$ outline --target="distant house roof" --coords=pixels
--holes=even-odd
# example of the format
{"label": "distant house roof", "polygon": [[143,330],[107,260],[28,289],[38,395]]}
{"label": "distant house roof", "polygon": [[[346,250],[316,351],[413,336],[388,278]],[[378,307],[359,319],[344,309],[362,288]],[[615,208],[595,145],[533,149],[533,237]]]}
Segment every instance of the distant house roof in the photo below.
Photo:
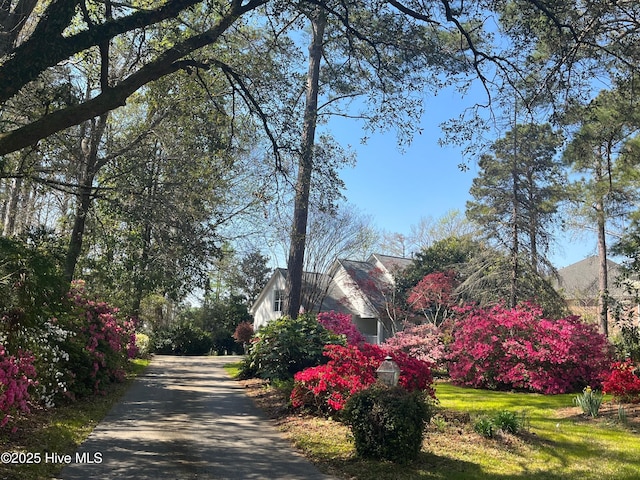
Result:
{"label": "distant house roof", "polygon": [[[597,298],[599,289],[599,258],[596,256],[591,256],[557,271],[557,286],[564,294],[569,299],[578,299]],[[614,280],[618,275],[621,267],[616,263],[608,259],[607,263],[609,290],[611,296],[619,298],[626,296],[624,289],[616,286]]]}
{"label": "distant house roof", "polygon": [[392,273],[403,270],[411,264],[413,260],[407,258],[401,257],[390,256],[378,254],[373,254],[369,260],[370,263],[372,259],[377,259],[384,267],[388,271]]}

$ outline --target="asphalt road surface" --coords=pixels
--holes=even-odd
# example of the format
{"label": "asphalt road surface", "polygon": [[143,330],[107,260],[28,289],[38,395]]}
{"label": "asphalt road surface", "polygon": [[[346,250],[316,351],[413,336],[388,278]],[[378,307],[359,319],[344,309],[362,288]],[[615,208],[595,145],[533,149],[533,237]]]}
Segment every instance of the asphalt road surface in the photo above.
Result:
{"label": "asphalt road surface", "polygon": [[239,357],[192,357],[156,356],[143,375],[135,381],[120,401],[80,447],[68,465],[64,467],[59,478],[64,480],[123,479],[149,480],[216,479],[294,479],[327,480],[331,478],[322,474],[302,456],[293,450],[276,429],[256,408],[238,383],[228,377],[222,366],[226,363],[239,360]]}

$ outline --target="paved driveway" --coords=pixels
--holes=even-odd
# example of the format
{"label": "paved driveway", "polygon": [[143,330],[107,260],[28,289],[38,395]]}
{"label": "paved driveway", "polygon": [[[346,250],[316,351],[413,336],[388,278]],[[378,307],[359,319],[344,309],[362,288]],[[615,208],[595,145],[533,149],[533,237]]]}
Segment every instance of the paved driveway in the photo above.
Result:
{"label": "paved driveway", "polygon": [[60,478],[64,480],[113,479],[169,480],[188,479],[329,479],[289,446],[276,429],[256,408],[237,383],[229,378],[221,366],[231,361],[237,361],[240,357],[192,357],[156,356],[143,375],[136,380],[121,400],[80,447],[70,464],[63,469]]}

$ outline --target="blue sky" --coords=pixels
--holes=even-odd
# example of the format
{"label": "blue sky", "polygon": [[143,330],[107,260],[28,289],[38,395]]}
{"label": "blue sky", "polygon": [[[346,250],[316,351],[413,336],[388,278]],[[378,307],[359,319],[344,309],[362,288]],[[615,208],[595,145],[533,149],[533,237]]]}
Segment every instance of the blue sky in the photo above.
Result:
{"label": "blue sky", "polygon": [[[398,149],[394,132],[372,134],[365,146],[359,142],[363,132],[355,123],[344,120],[334,121],[328,127],[342,145],[349,144],[357,154],[356,167],[343,169],[341,177],[346,183],[346,196],[349,203],[358,207],[363,213],[371,215],[376,226],[381,230],[409,234],[411,225],[417,225],[421,217],[439,218],[449,211],[455,209],[464,212],[472,180],[478,171],[473,158],[463,158],[462,149],[454,146],[442,147],[437,142],[442,136],[441,123],[462,113],[464,108],[473,105],[472,99],[465,99],[452,92],[445,92],[429,100],[422,122],[423,133],[415,137],[413,143],[402,152]],[[576,239],[569,235],[558,234],[556,247],[550,257],[557,268],[567,266],[595,253],[595,238]],[[470,168],[462,172],[457,165],[465,161]]]}

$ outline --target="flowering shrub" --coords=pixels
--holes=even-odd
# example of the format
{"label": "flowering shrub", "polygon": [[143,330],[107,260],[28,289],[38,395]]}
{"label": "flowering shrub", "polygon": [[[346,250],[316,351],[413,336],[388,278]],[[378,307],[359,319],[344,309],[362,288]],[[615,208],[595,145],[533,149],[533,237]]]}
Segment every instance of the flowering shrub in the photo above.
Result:
{"label": "flowering shrub", "polygon": [[133,320],[121,320],[118,316],[118,310],[103,302],[97,302],[87,298],[82,283],[72,285],[70,296],[75,308],[68,320],[68,329],[74,333],[65,343],[65,348],[69,354],[67,369],[69,373],[68,387],[71,395],[81,395],[100,392],[102,387],[111,382],[123,380],[128,359],[136,357],[137,351],[135,344],[135,328]]}
{"label": "flowering shrub", "polygon": [[449,370],[452,380],[456,383],[479,388],[515,388],[550,394],[575,391],[586,385],[599,386],[610,361],[610,346],[606,338],[597,331],[595,326],[583,323],[576,315],[556,320],[542,319],[542,309],[533,305],[525,305],[510,310],[498,305],[490,309],[468,309],[462,312],[465,316],[455,324],[453,332],[454,339],[450,346],[450,365]]}
{"label": "flowering shrub", "polygon": [[54,406],[57,399],[66,393],[67,388],[64,365],[69,359],[69,355],[64,346],[65,341],[73,334],[60,326],[57,318],[52,318],[44,324],[42,328],[37,330],[29,329],[24,331],[24,343],[29,346],[35,357],[34,367],[38,374],[38,385],[33,395],[43,406],[50,408]]}
{"label": "flowering shrub", "polygon": [[353,322],[351,315],[339,313],[334,311],[322,312],[317,315],[317,321],[328,330],[336,334],[345,335],[348,345],[357,345],[361,344],[365,341],[364,337]]}
{"label": "flowering shrub", "polygon": [[388,351],[393,352],[401,351],[413,357],[426,362],[441,365],[445,359],[445,348],[440,329],[431,323],[419,324],[421,325],[405,324],[404,330],[399,332],[395,335],[387,340],[383,345]]}
{"label": "flowering shrub", "polygon": [[[352,395],[375,383],[377,378],[376,371],[388,353],[378,345],[363,344],[359,347],[353,346],[327,345],[323,354],[330,359],[327,364],[305,369],[294,376],[294,387],[290,396],[293,408],[305,407],[319,413],[328,414],[342,410],[345,404]],[[429,364],[409,356],[402,351],[391,354],[401,370],[399,385],[410,391],[417,390],[424,390],[433,397],[431,369]]]}
{"label": "flowering shrub", "polygon": [[30,398],[29,389],[37,384],[36,379],[36,372],[33,365],[34,361],[34,356],[29,352],[18,351],[16,357],[7,353],[4,346],[0,344],[0,426],[4,426],[9,422],[12,415],[19,411],[25,413],[29,413],[29,400]]}
{"label": "flowering shrub", "polygon": [[603,385],[603,391],[612,395],[621,401],[630,402],[640,402],[640,378],[638,375],[639,371],[630,360],[623,362],[617,362],[612,365],[612,369],[605,378]]}

